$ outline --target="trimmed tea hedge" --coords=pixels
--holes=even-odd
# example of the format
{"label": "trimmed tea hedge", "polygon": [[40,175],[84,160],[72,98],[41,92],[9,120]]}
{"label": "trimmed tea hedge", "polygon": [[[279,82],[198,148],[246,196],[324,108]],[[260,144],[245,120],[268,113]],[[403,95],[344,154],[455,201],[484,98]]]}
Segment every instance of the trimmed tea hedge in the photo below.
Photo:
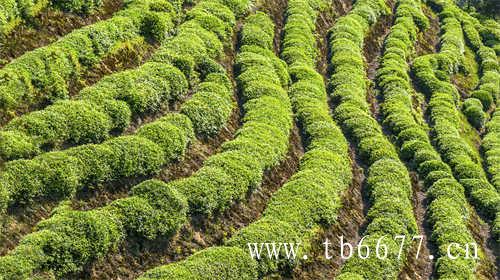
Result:
{"label": "trimmed tea hedge", "polygon": [[[457,106],[459,99],[457,91],[450,82],[450,74],[457,71],[463,57],[464,40],[460,23],[458,17],[459,13],[454,12],[458,9],[452,2],[440,2],[442,9],[440,13],[443,33],[440,53],[419,57],[414,61],[412,69],[421,88],[430,98],[429,106],[430,118],[433,128],[433,134],[437,148],[444,160],[451,168],[454,176],[464,188],[477,210],[483,212],[486,217],[492,220],[498,215],[500,208],[500,196],[495,188],[490,184],[479,160],[474,150],[460,135],[461,123]],[[463,208],[463,205],[456,207]]]}
{"label": "trimmed tea hedge", "polygon": [[59,101],[43,110],[32,112],[12,120],[0,132],[0,157],[5,161],[24,158],[29,158],[48,150],[66,143],[76,144],[99,143],[105,140],[109,137],[110,132],[122,132],[129,124],[133,116],[137,116],[152,112],[159,111],[161,107],[180,99],[187,94],[188,86],[188,81],[182,72],[169,64],[153,62],[149,62],[134,70],[125,71],[106,77],[94,85],[83,90],[80,99]]}
{"label": "trimmed tea hedge", "polygon": [[191,121],[186,116],[177,114],[170,114],[154,122],[141,127],[135,135],[118,137],[99,144],[83,145],[63,151],[46,153],[31,160],[19,160],[8,162],[0,176],[0,185],[7,195],[2,198],[2,210],[11,204],[31,202],[33,198],[45,197],[55,200],[71,197],[75,192],[88,185],[104,183],[124,177],[154,174],[160,170],[161,166],[182,156],[193,134]]}
{"label": "trimmed tea hedge", "polygon": [[487,125],[487,131],[483,139],[482,146],[484,153],[486,157],[486,162],[488,170],[492,177],[491,179],[492,183],[499,192],[500,190],[500,144],[498,141],[500,134],[500,108],[498,108],[500,102],[498,102],[496,111],[492,115],[491,119]]}
{"label": "trimmed tea hedge", "polygon": [[[491,176],[491,181],[498,193],[500,190],[500,144],[498,140],[500,137],[500,102],[497,100],[497,107],[496,111],[492,114],[492,118],[488,123],[486,127],[487,131],[482,143],[482,148],[484,152],[486,164],[489,172]],[[500,215],[498,213],[496,218],[493,222],[493,233],[500,242]]]}
{"label": "trimmed tea hedge", "polygon": [[192,280],[213,279],[236,280],[253,280],[258,279],[256,271],[256,263],[245,250],[234,247],[213,247],[201,251],[194,254],[183,261],[178,263],[174,263],[170,265],[156,268],[149,271],[138,279],[187,279]]}
{"label": "trimmed tea hedge", "polygon": [[[385,137],[379,124],[372,116],[366,99],[367,83],[365,65],[363,58],[363,44],[366,33],[382,14],[390,12],[383,1],[358,1],[351,12],[346,16],[338,20],[332,29],[330,38],[332,75],[330,80],[331,94],[334,103],[338,104],[334,110],[334,116],[342,126],[346,134],[350,135],[356,144],[357,151],[368,167],[367,183],[371,205],[367,215],[368,223],[363,244],[374,248],[377,241],[383,236],[394,236],[399,235],[412,236],[418,233],[416,221],[413,214],[412,199],[412,189],[409,174],[404,164],[399,160],[398,155],[390,141]],[[362,259],[358,256],[348,260],[342,268],[338,279],[351,279],[355,277],[362,279],[374,279],[384,275],[389,278],[396,278],[404,264],[409,247],[406,243],[401,258],[397,259],[398,245],[391,237],[384,240],[389,252],[387,259],[379,259],[372,253],[368,259]],[[410,5],[401,5],[401,12],[407,13],[414,8]]]}
{"label": "trimmed tea hedge", "polygon": [[497,55],[497,56],[500,55],[500,25],[496,20],[492,19],[485,19],[482,23],[481,28],[480,28],[479,32],[483,41],[485,45],[493,49]]}
{"label": "trimmed tea hedge", "polygon": [[[82,270],[85,265],[92,261],[102,257],[115,248],[128,234],[154,240],[157,236],[168,236],[176,232],[187,220],[188,202],[184,194],[178,190],[173,182],[168,184],[157,180],[148,180],[132,188],[131,196],[117,200],[104,207],[88,211],[74,211],[64,204],[55,210],[52,217],[40,223],[34,232],[26,236],[16,248],[0,259],[0,278],[13,279],[24,279],[39,271],[44,271],[59,277]],[[213,66],[201,75],[203,81],[192,98],[196,100],[205,100],[210,103],[225,101],[231,102],[232,94],[232,85],[223,68],[214,68],[215,62],[205,59]],[[173,134],[170,123],[194,133],[189,118],[182,114],[172,114],[164,117],[164,122],[158,121],[145,126],[139,130],[138,135],[149,139],[160,147],[157,152],[172,146],[172,142],[165,137]],[[97,151],[107,152],[106,146],[107,141],[102,145],[81,146],[81,156],[98,155],[86,171],[98,176],[110,170],[98,160],[106,157]],[[189,111],[206,123],[205,119],[214,120],[218,117],[222,118],[228,114],[219,111],[207,110],[204,106],[196,107],[196,102],[189,106]],[[218,11],[233,12],[226,7],[241,7],[244,3],[231,0],[204,0],[194,8],[209,4]],[[237,158],[232,162],[231,157],[212,159],[211,171],[220,166],[219,171],[228,170],[240,163]],[[131,171],[137,168],[124,161],[118,161],[120,165]],[[184,24],[188,26],[199,19],[200,14]],[[232,261],[237,265],[245,262],[243,258]],[[235,178],[242,175],[236,173],[227,174]],[[130,149],[124,142],[121,148]],[[219,14],[206,11],[206,15]],[[209,120],[210,128],[216,127]],[[124,151],[122,155],[128,155],[129,151]],[[220,119],[213,123],[223,123]],[[228,2],[227,6],[221,3]],[[189,32],[196,30],[190,28]],[[211,29],[203,29],[207,32]],[[117,141],[120,137],[111,141]],[[96,170],[102,172],[96,174]]]}
{"label": "trimmed tea hedge", "polygon": [[409,0],[400,0],[397,7],[395,23],[386,39],[380,68],[377,74],[377,83],[381,90],[383,101],[381,105],[384,124],[395,136],[403,158],[411,163],[425,183],[428,188],[427,195],[430,203],[427,210],[432,228],[431,238],[438,248],[436,267],[437,274],[443,278],[470,278],[477,264],[473,262],[465,262],[461,259],[455,260],[448,259],[447,248],[452,243],[470,242],[474,241],[471,233],[467,227],[469,217],[464,189],[454,178],[449,166],[445,164],[430,142],[427,131],[417,120],[423,121],[421,116],[412,110],[412,86],[408,75],[409,67],[407,62],[413,53],[413,45],[416,40],[417,24],[421,31],[428,25],[423,22],[424,17],[420,8],[420,3]]}
{"label": "trimmed tea hedge", "polygon": [[50,0],[51,4],[56,7],[64,11],[77,13],[81,13],[86,14],[91,13],[103,5],[104,0],[81,0],[77,1],[65,0]]}
{"label": "trimmed tea hedge", "polygon": [[172,31],[179,16],[183,1],[175,0],[153,0],[139,1],[135,0],[129,2],[122,11],[116,13],[112,18],[81,28],[70,33],[50,45],[28,52],[12,61],[0,70],[0,111],[4,114],[15,114],[16,109],[53,102],[57,100],[68,98],[68,90],[71,81],[79,80],[83,68],[95,65],[112,52],[121,44],[146,37],[162,40]]}
{"label": "trimmed tea hedge", "polygon": [[[288,4],[282,55],[288,61],[292,82],[289,92],[294,109],[307,137],[307,151],[301,162],[300,171],[274,195],[261,219],[241,231],[226,244],[232,247],[217,247],[204,250],[181,262],[156,268],[147,272],[139,279],[163,279],[167,278],[184,279],[254,279],[269,272],[276,271],[283,263],[262,259],[257,267],[255,260],[248,257],[246,242],[275,242],[279,240],[287,240],[287,242],[307,242],[308,237],[312,236],[320,224],[332,224],[341,205],[340,200],[340,193],[348,187],[352,179],[347,143],[340,130],[331,119],[326,99],[326,92],[322,76],[315,71],[316,48],[314,34],[316,17],[323,1],[290,0]],[[233,268],[235,259],[242,259],[246,262],[239,264],[238,270]],[[219,269],[223,272],[234,270],[234,274],[216,273]],[[272,39],[263,45],[271,47]],[[261,29],[252,26],[258,35]],[[233,261],[219,262],[218,259],[227,259]],[[313,50],[307,55],[303,54],[308,50]],[[257,63],[265,63],[260,59]],[[207,254],[214,258],[206,258]]]}
{"label": "trimmed tea hedge", "polygon": [[480,61],[481,78],[477,89],[471,93],[470,97],[463,103],[463,112],[471,124],[478,129],[484,126],[487,117],[487,113],[494,105],[500,94],[500,71],[495,50],[483,44],[480,32],[483,28],[477,19],[473,18],[465,12],[456,8],[457,19],[461,21],[464,33],[467,40],[475,52]]}
{"label": "trimmed tea hedge", "polygon": [[[219,53],[219,48],[223,44],[216,37],[213,41],[203,40],[203,44],[189,49],[186,44],[193,39],[201,40],[196,34],[201,34],[208,38],[209,34],[215,35],[216,30],[207,29],[200,26],[211,13],[207,11],[198,13],[180,27],[178,35],[168,41],[159,53],[168,52],[170,45],[183,45],[185,52],[191,52],[183,57],[192,59],[196,57],[195,71],[205,81],[198,86],[199,91],[188,104],[183,107],[184,114],[174,114],[176,122],[171,124],[167,121],[174,117],[166,117],[140,128],[136,135],[116,138],[97,145],[85,145],[59,152],[53,152],[40,155],[31,160],[19,160],[8,162],[3,173],[0,177],[0,185],[2,196],[1,203],[3,210],[9,204],[29,201],[36,197],[46,197],[58,199],[70,196],[76,191],[90,184],[98,184],[124,177],[154,174],[165,164],[180,157],[195,132],[191,126],[193,122],[202,121],[211,131],[200,130],[196,132],[209,134],[219,129],[228,122],[232,109],[232,98],[231,85],[223,68],[214,62],[210,54]],[[138,108],[147,108],[156,98],[150,98],[145,94],[127,89],[127,84],[109,84],[103,83],[104,87],[92,88],[84,93],[82,97],[93,96],[98,104],[99,100],[116,99],[126,100],[130,104],[139,104]],[[145,65],[146,70],[153,65],[164,65],[162,70],[175,69],[167,65],[172,61],[155,58],[155,62]],[[163,73],[166,79],[154,79],[156,86],[168,86],[170,78],[176,80],[168,71]],[[200,100],[210,104],[217,103],[221,106],[215,110],[206,107],[200,108],[196,107]],[[231,11],[220,2],[222,1],[208,1],[220,11]],[[227,19],[221,16],[221,18],[235,24],[234,17]],[[171,83],[177,87],[183,87],[181,83]],[[113,85],[121,85],[126,88],[113,88]],[[126,71],[122,78],[130,78]],[[101,90],[107,86],[110,90]],[[194,51],[201,52],[198,56]],[[178,76],[182,74],[177,70]],[[224,37],[229,39],[229,35]]]}

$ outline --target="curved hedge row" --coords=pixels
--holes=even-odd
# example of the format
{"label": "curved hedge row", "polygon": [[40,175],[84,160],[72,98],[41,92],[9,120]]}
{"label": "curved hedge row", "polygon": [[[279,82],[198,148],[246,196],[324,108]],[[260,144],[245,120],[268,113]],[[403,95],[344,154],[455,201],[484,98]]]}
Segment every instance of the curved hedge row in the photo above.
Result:
{"label": "curved hedge row", "polygon": [[[297,255],[299,258],[310,249],[310,240],[321,226],[329,226],[336,221],[339,210],[342,206],[341,195],[349,186],[352,181],[352,175],[348,144],[340,129],[335,123],[330,115],[324,79],[315,69],[318,52],[315,34],[317,19],[320,11],[328,5],[328,1],[306,0],[288,0],[281,57],[287,62],[292,82],[289,92],[295,115],[302,129],[306,151],[300,162],[299,171],[273,195],[262,216],[259,220],[242,229],[229,240],[226,245],[248,250],[247,243],[282,242],[302,243]],[[269,259],[265,256],[258,261],[257,271],[259,276],[275,272],[286,266],[292,267],[298,264],[298,260],[287,260],[281,251],[280,260]]]}
{"label": "curved hedge row", "polygon": [[[82,270],[85,265],[104,256],[116,247],[128,235],[140,236],[151,240],[159,236],[168,236],[176,232],[187,220],[188,202],[184,194],[178,191],[174,185],[155,180],[148,180],[132,188],[131,196],[117,200],[104,207],[88,211],[75,211],[64,204],[56,209],[52,217],[38,224],[35,232],[25,236],[16,248],[0,259],[0,279],[25,279],[39,272],[47,272],[59,277]],[[164,121],[158,121],[142,127],[138,133],[142,137],[146,137],[164,149],[180,144],[168,139],[175,136],[174,125],[181,126],[190,133],[194,132],[190,124],[201,120],[214,130],[219,123],[218,130],[230,119],[224,117],[233,111],[232,95],[233,95],[231,82],[221,67],[215,68],[216,63],[205,57],[204,61],[213,67],[209,69],[205,69],[200,77],[203,81],[191,99],[193,103],[186,105],[185,114],[171,114],[164,117]],[[247,1],[231,0],[203,0],[194,9],[202,9],[206,12],[198,14],[183,25],[191,28],[181,28],[179,34],[183,35],[215,32],[211,29],[205,29],[195,24],[208,15],[217,15],[213,19],[228,19],[205,8],[210,7],[231,16],[232,12],[228,7],[249,6]],[[92,148],[106,149],[103,145],[89,145],[82,149],[90,153],[96,152]],[[220,104],[220,108],[215,110],[204,106],[197,106],[201,101],[210,104]],[[94,166],[89,166],[89,171],[106,170],[96,161]],[[213,159],[213,163],[219,163],[231,168],[231,162]],[[141,154],[139,160],[146,162],[151,161],[151,157]],[[125,144],[120,148],[129,148]],[[144,146],[137,149],[144,151]],[[124,156],[131,152],[125,151]],[[161,148],[156,152],[161,154]],[[131,171],[135,166],[129,166]],[[230,24],[234,26],[234,19]],[[179,136],[176,140],[183,140]]]}
{"label": "curved hedge row", "polygon": [[[9,160],[32,157],[42,152],[41,147],[47,149],[66,143],[80,144],[101,142],[107,138],[110,132],[120,132],[127,127],[133,116],[156,111],[174,101],[181,99],[187,92],[187,83],[184,74],[188,75],[191,85],[196,85],[199,79],[198,72],[214,71],[221,66],[206,58],[217,58],[223,54],[223,42],[228,43],[227,35],[235,21],[234,15],[224,10],[216,11],[223,20],[216,18],[205,18],[204,11],[211,11],[217,8],[214,4],[204,3],[187,12],[187,19],[198,18],[197,22],[189,22],[180,26],[177,35],[167,40],[150,61],[137,69],[121,72],[104,78],[94,85],[81,90],[78,100],[61,101],[43,110],[27,114],[13,120],[0,131],[0,159]],[[201,134],[214,134],[221,123],[211,126],[212,120],[198,120],[196,129]],[[227,102],[223,100],[213,104],[205,104],[206,109],[211,108],[227,112]],[[197,99],[189,101],[183,108],[184,112],[188,113],[190,104],[203,102],[201,95]],[[214,32],[200,28],[201,22],[208,29]],[[190,113],[193,118],[196,110]],[[241,7],[236,7],[240,13]],[[206,43],[210,48],[205,47]]]}
{"label": "curved hedge row", "polygon": [[[338,210],[341,206],[340,197],[341,192],[348,187],[352,179],[347,142],[329,114],[326,92],[322,76],[315,71],[315,61],[317,53],[314,34],[318,11],[325,2],[320,1],[290,0],[288,4],[282,52],[282,57],[288,62],[292,83],[289,91],[294,110],[307,138],[307,151],[301,161],[300,169],[272,198],[261,219],[243,229],[227,242],[225,247],[210,248],[197,253],[184,261],[152,269],[139,279],[204,279],[208,278],[227,279],[255,279],[270,272],[274,272],[285,264],[294,265],[292,261],[287,262],[283,257],[281,261],[262,259],[257,264],[247,253],[247,242],[276,242],[283,239],[289,242],[302,242],[307,249],[308,239],[321,224],[328,225],[335,221]],[[233,271],[235,273],[217,273],[220,268],[222,272]],[[239,260],[237,269],[235,269],[235,260]],[[224,262],[220,262],[221,259],[228,259]]]}
{"label": "curved hedge row", "polygon": [[[212,41],[204,40],[218,31],[205,24],[210,17],[214,23],[218,21],[227,25],[235,25],[234,16],[229,18],[212,12],[207,6],[212,7],[215,11],[232,12],[221,3],[225,1],[229,3],[237,2],[232,0],[203,1],[194,11],[199,11],[180,27],[178,34],[160,49],[159,54],[170,51],[169,45],[182,46],[187,58],[191,54],[196,60],[195,69],[205,81],[198,86],[199,93],[181,109],[185,114],[181,119],[188,119],[188,124],[184,121],[174,126],[165,124],[162,119],[140,128],[135,136],[120,137],[106,141],[101,144],[80,146],[60,152],[52,152],[40,155],[31,160],[19,160],[8,162],[0,178],[2,210],[9,204],[29,201],[36,197],[49,197],[58,199],[70,196],[79,189],[90,184],[98,184],[124,177],[145,175],[155,173],[165,164],[181,156],[194,132],[191,123],[200,121],[212,131],[196,130],[200,133],[211,133],[227,122],[232,112],[230,86],[223,67],[213,61],[211,54],[220,52],[217,48],[223,44],[215,37]],[[106,100],[99,95],[121,96],[126,100],[130,100],[142,105],[141,100],[156,100],[141,93],[118,88],[113,90],[103,91],[97,88],[93,91],[87,91],[89,95],[94,92],[96,100]],[[166,57],[156,57],[150,65],[162,65],[168,69],[175,69],[169,63],[176,64]],[[201,101],[211,104],[219,104],[218,108],[194,108]],[[163,80],[154,80],[161,85],[169,84],[170,76]],[[194,41],[203,41],[202,45],[187,45]],[[185,80],[184,75],[177,70],[178,76]],[[181,87],[182,83],[176,83],[175,87]],[[167,71],[162,74],[168,75],[172,73]],[[195,128],[201,127],[195,123]]]}
{"label": "curved hedge row", "polygon": [[103,5],[103,0],[82,0],[78,1],[62,0],[29,0],[25,1],[17,0],[2,0],[0,3],[0,34],[6,35],[12,32],[12,30],[22,22],[38,16],[42,11],[50,6],[52,6],[63,11],[81,14],[90,14],[100,9]]}
{"label": "curved hedge row", "polygon": [[[433,125],[433,134],[438,150],[443,158],[450,166],[455,177],[465,189],[475,207],[493,221],[500,211],[500,197],[496,189],[490,184],[479,160],[474,150],[460,135],[461,121],[457,107],[459,100],[458,92],[449,81],[451,73],[457,71],[463,57],[464,41],[461,27],[455,11],[456,7],[453,3],[444,1],[440,3],[442,10],[440,14],[443,33],[440,54],[428,55],[417,58],[414,62],[412,69],[421,88],[430,98],[429,106],[430,120]],[[459,209],[464,208],[461,204]]]}
{"label": "curved hedge row", "polygon": [[464,101],[463,108],[463,112],[471,124],[478,129],[484,126],[487,118],[487,113],[494,105],[500,94],[500,80],[499,67],[496,54],[494,50],[488,46],[484,45],[480,33],[481,28],[479,21],[457,8],[455,10],[457,19],[461,21],[463,30],[466,38],[478,57],[480,61],[481,78],[477,89],[472,92],[469,98]]}
{"label": "curved hedge row", "polygon": [[33,232],[24,237],[16,248],[0,259],[0,279],[28,279],[35,274],[41,272],[47,272],[61,278],[65,274],[81,271],[85,265],[92,261],[102,257],[115,248],[123,239],[126,234],[135,234],[151,239],[160,234],[170,234],[176,226],[183,223],[187,206],[184,198],[160,181],[148,181],[133,188],[131,197],[118,200],[105,207],[89,211],[72,211],[69,206],[62,206],[54,210],[52,217],[39,223]]}
{"label": "curved hedge row", "polygon": [[[489,172],[491,176],[491,180],[497,191],[500,191],[500,145],[498,141],[500,138],[500,103],[497,99],[497,109],[492,115],[491,119],[486,126],[487,132],[483,139],[482,144],[482,148],[484,152],[486,164]],[[493,224],[493,233],[497,238],[498,241],[500,241],[500,216],[498,213]]]}
{"label": "curved hedge row", "polygon": [[482,147],[484,151],[486,158],[486,162],[488,170],[492,177],[492,183],[499,192],[500,190],[500,144],[498,141],[500,134],[500,109],[498,106],[500,106],[500,102],[497,102],[497,110],[493,113],[491,119],[486,126],[487,130],[482,142]]}
{"label": "curved hedge row", "polygon": [[438,247],[436,274],[441,278],[450,278],[469,279],[473,275],[476,265],[474,261],[469,262],[461,259],[452,260],[447,257],[447,248],[452,243],[466,244],[474,241],[471,233],[468,228],[468,212],[464,189],[454,178],[450,168],[442,160],[431,144],[427,131],[417,120],[423,118],[413,112],[412,95],[412,86],[408,75],[409,67],[407,62],[414,51],[413,47],[418,29],[416,25],[422,30],[427,27],[427,21],[421,10],[420,3],[409,0],[399,0],[396,12],[396,21],[386,39],[380,68],[377,74],[377,83],[381,90],[383,101],[381,105],[384,123],[396,137],[397,143],[400,148],[402,157],[413,165],[421,178],[425,181],[429,202],[428,211],[432,232],[431,239]]}
{"label": "curved hedge row", "polygon": [[163,107],[185,96],[188,90],[188,82],[184,74],[178,69],[166,63],[148,62],[137,69],[125,71],[106,77],[94,85],[83,90],[79,99],[59,101],[43,110],[29,113],[11,120],[0,132],[0,158],[5,161],[32,157],[50,149],[68,143],[77,144],[98,143],[106,140],[111,132],[119,133],[128,127],[133,116],[142,115],[146,113],[158,111]]}
{"label": "curved hedge row", "polygon": [[[390,141],[385,137],[379,124],[372,116],[366,99],[367,87],[365,64],[363,57],[363,46],[365,35],[369,29],[377,20],[379,16],[390,12],[384,1],[358,1],[351,12],[346,16],[338,20],[332,29],[330,37],[332,74],[330,81],[332,100],[338,105],[334,110],[334,116],[342,126],[345,132],[352,137],[356,145],[358,153],[369,168],[366,180],[368,186],[371,205],[367,215],[368,225],[365,234],[364,244],[374,248],[379,238],[399,235],[412,236],[418,233],[416,221],[413,214],[411,181],[405,165],[399,160],[398,155]],[[381,259],[372,254],[366,259],[362,259],[358,256],[350,259],[343,266],[337,279],[375,279],[383,275],[388,278],[396,278],[404,264],[409,247],[406,243],[400,259],[397,255],[399,250],[397,242],[392,238],[387,238],[385,243],[388,248],[388,255],[386,259]]]}
{"label": "curved hedge row", "polygon": [[2,210],[6,210],[7,205],[30,202],[33,198],[39,198],[43,197],[55,200],[71,197],[76,192],[88,185],[104,183],[124,177],[153,174],[160,170],[161,166],[182,156],[191,138],[193,131],[191,122],[186,116],[178,117],[174,114],[162,118],[139,129],[135,135],[118,137],[99,144],[84,145],[63,151],[46,153],[31,160],[18,160],[7,163],[4,170],[0,176],[0,182],[2,197],[1,202]]}
{"label": "curved hedge row", "polygon": [[257,268],[255,262],[245,250],[234,247],[211,247],[198,252],[189,257],[185,260],[162,267],[159,267],[148,271],[138,279],[142,280],[151,279],[176,279],[180,280],[184,279],[189,280],[217,279],[226,280],[252,280],[259,279],[256,272]]}
{"label": "curved hedge row", "polygon": [[496,20],[492,19],[487,19],[482,22],[482,23],[481,27],[479,31],[485,45],[493,49],[497,55],[497,56],[500,55],[500,25]]}
{"label": "curved hedge row", "polygon": [[234,140],[224,143],[222,147],[222,152],[211,157],[205,161],[204,166],[190,177],[171,182],[172,186],[185,196],[188,202],[190,215],[195,213],[209,216],[227,209],[231,204],[244,198],[248,191],[256,188],[261,184],[263,172],[276,165],[283,160],[288,150],[289,138],[292,124],[291,107],[284,88],[288,85],[289,79],[285,64],[277,58],[269,48],[257,46],[252,42],[261,42],[268,46],[272,46],[274,30],[273,25],[265,15],[258,13],[247,18],[240,35],[241,48],[236,58],[237,83],[242,96],[244,113],[242,126],[237,132]]}
{"label": "curved hedge row", "polygon": [[133,0],[128,3],[125,9],[115,14],[112,18],[81,28],[70,33],[50,45],[28,52],[12,61],[0,70],[0,110],[4,115],[13,114],[20,108],[37,104],[41,104],[67,98],[70,82],[79,79],[82,69],[98,63],[118,46],[124,42],[149,37],[162,41],[174,27],[175,23],[179,18],[183,1],[177,0],[153,0],[141,1]]}

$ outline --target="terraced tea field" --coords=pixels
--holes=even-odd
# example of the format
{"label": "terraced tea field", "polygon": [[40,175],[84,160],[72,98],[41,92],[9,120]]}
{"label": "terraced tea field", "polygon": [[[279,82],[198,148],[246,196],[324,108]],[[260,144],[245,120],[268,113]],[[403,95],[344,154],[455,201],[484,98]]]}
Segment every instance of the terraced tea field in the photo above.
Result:
{"label": "terraced tea field", "polygon": [[499,279],[500,258],[500,9],[495,1],[399,0],[0,0],[0,280],[31,279],[316,279],[360,280],[395,279]]}

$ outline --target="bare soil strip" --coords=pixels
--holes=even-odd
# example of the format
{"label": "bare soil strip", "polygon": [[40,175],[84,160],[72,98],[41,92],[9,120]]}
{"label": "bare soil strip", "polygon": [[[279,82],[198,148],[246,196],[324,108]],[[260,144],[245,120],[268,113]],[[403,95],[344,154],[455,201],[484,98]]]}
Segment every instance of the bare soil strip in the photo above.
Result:
{"label": "bare soil strip", "polygon": [[[429,257],[430,255],[437,256],[437,249],[430,240],[431,232],[431,227],[428,221],[426,212],[429,204],[424,188],[424,184],[419,178],[416,172],[410,171],[413,190],[413,198],[414,212],[419,230],[419,234],[423,236],[424,239],[419,252],[417,245],[411,247],[407,260],[407,265],[399,275],[399,279],[404,280],[413,280],[430,279],[434,274],[434,262]],[[417,251],[418,253],[418,259],[417,256]]]}
{"label": "bare soil strip", "polygon": [[334,24],[337,19],[347,14],[351,10],[352,6],[352,2],[345,0],[331,0],[331,5],[324,11],[320,13],[316,22],[316,28],[317,42],[318,48],[320,52],[318,57],[317,68],[318,72],[324,76],[325,81],[329,80],[328,79],[329,67],[329,57],[330,59],[328,44],[329,30]]}
{"label": "bare soil strip", "polygon": [[33,227],[41,220],[47,218],[50,214],[53,208],[57,206],[58,204],[54,202],[49,202],[35,201],[31,207],[27,208],[21,208],[10,211],[7,215],[3,215],[0,219],[0,256],[4,255],[16,246],[21,238],[33,231]]}
{"label": "bare soil strip", "polygon": [[285,22],[285,17],[286,9],[288,5],[288,0],[273,0],[275,1],[267,0],[263,0],[262,6],[259,10],[265,12],[273,19],[275,26],[274,48],[275,54],[279,55],[281,51],[281,41],[283,37],[283,33]]}

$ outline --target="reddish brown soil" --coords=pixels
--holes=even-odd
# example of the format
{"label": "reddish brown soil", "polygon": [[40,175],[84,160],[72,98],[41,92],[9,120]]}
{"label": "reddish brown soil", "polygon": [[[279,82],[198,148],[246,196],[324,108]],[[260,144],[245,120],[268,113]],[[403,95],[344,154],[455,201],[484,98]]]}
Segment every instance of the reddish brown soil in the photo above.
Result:
{"label": "reddish brown soil", "polygon": [[0,219],[0,256],[5,255],[10,250],[14,248],[22,237],[32,232],[33,226],[41,220],[48,217],[51,211],[58,204],[53,202],[34,202],[32,207],[27,208],[21,207],[11,210],[7,215],[3,215]]}
{"label": "reddish brown soil", "polygon": [[93,85],[105,76],[121,71],[138,67],[146,62],[156,50],[159,46],[159,44],[155,42],[150,42],[146,43],[141,41],[137,42],[133,42],[127,43],[120,47],[116,52],[111,54],[107,57],[99,64],[88,69],[82,74],[79,81],[75,81],[70,87],[70,96],[77,95],[82,88]]}
{"label": "reddish brown soil", "polygon": [[[378,100],[378,94],[375,83],[376,71],[378,70],[383,49],[383,44],[386,37],[390,31],[390,28],[393,22],[393,14],[389,15],[385,15],[381,16],[375,25],[372,26],[369,33],[365,38],[363,51],[366,64],[367,77],[369,81],[368,88],[368,92],[366,97],[372,114],[374,118],[380,121],[380,108]],[[393,2],[389,1],[392,8],[394,7]]]}
{"label": "reddish brown soil", "polygon": [[328,67],[330,58],[328,45],[329,33],[330,28],[334,25],[335,21],[349,12],[352,7],[352,3],[348,1],[336,0],[332,0],[332,4],[328,6],[325,10],[320,13],[316,22],[317,45],[320,52],[317,61],[317,68],[318,72],[324,76],[325,81],[328,80],[329,66]]}
{"label": "reddish brown soil", "polygon": [[485,258],[481,260],[477,269],[476,276],[480,279],[499,279],[500,274],[497,270],[499,264],[500,248],[498,243],[494,239],[491,234],[490,226],[481,219],[477,212],[472,209],[470,209],[471,218],[469,219],[469,223],[468,227],[472,234],[478,247],[483,251]]}

